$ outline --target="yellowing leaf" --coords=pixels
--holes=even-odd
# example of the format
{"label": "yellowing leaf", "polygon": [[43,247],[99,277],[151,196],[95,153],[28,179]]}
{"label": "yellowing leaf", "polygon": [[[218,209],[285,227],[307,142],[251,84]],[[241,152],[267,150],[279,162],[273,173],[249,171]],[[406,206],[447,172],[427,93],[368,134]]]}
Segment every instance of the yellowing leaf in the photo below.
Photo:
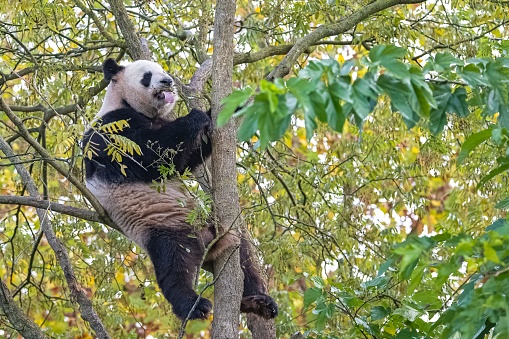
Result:
{"label": "yellowing leaf", "polygon": [[435,207],[438,207],[442,205],[442,202],[438,200],[431,200],[431,205]]}
{"label": "yellowing leaf", "polygon": [[496,252],[493,248],[488,242],[484,242],[483,245],[483,253],[485,258],[490,261],[494,263],[500,263],[500,260]]}
{"label": "yellowing leaf", "polygon": [[389,334],[394,335],[396,334],[396,328],[393,327],[389,325],[384,327],[384,331]]}

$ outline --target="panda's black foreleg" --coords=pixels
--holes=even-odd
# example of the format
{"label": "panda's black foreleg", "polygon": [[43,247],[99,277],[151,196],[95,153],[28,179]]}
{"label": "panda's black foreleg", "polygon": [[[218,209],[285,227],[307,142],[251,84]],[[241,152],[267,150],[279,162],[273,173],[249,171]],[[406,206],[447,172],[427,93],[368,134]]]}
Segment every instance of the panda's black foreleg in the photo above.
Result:
{"label": "panda's black foreleg", "polygon": [[149,240],[146,247],[153,264],[156,275],[157,281],[166,299],[169,301],[176,316],[183,320],[186,319],[206,319],[212,309],[212,305],[210,301],[204,298],[199,297],[193,288],[193,281],[203,254],[203,250],[196,237],[184,231],[178,231],[158,228],[154,228],[149,231]]}
{"label": "panda's black foreleg", "polygon": [[278,313],[278,308],[276,302],[271,297],[266,294],[266,289],[264,283],[256,266],[252,261],[252,255],[251,244],[242,236],[240,251],[240,261],[244,276],[244,290],[241,305],[241,312],[248,313],[254,313],[267,319],[276,317]]}

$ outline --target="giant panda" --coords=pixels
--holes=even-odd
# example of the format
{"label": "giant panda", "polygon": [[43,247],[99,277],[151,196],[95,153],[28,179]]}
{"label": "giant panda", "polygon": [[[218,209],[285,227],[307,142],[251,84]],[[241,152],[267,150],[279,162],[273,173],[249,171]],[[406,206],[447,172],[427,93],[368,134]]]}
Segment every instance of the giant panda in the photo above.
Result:
{"label": "giant panda", "polygon": [[[126,120],[129,126],[118,130],[116,134],[134,141],[141,148],[141,154],[124,154],[121,165],[108,154],[108,144],[115,141],[97,125],[87,130],[83,141],[86,176],[86,184],[124,234],[147,252],[152,262],[158,284],[176,316],[182,319],[206,319],[213,307],[210,301],[197,295],[193,288],[193,279],[207,247],[215,237],[215,228],[211,223],[199,229],[189,224],[186,220],[196,203],[183,188],[179,180],[173,179],[166,183],[165,190],[157,191],[150,185],[162,177],[157,167],[161,162],[161,154],[170,154],[176,170],[180,173],[187,169],[193,170],[209,157],[212,149],[210,138],[212,122],[209,114],[193,108],[186,116],[171,120],[169,116],[178,98],[173,80],[158,63],[141,60],[122,66],[112,59],[107,59],[103,65],[104,79],[110,82],[101,108],[96,117],[97,123],[102,126],[121,120]],[[258,314],[265,318],[274,318],[279,313],[275,301],[269,296],[258,271],[251,261],[250,244],[242,238],[240,248],[241,265],[244,275],[244,289],[240,311]],[[217,242],[207,254],[204,265],[210,267],[217,255],[231,243],[231,235],[227,234]],[[199,297],[197,305],[192,308]]]}

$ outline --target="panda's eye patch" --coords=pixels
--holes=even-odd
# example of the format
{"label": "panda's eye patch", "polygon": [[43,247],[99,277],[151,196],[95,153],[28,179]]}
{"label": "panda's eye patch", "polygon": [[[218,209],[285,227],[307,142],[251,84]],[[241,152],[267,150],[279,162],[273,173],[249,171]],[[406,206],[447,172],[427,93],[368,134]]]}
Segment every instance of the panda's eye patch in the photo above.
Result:
{"label": "panda's eye patch", "polygon": [[151,82],[152,74],[151,72],[146,72],[146,74],[145,72],[141,81],[140,81],[143,86],[148,87],[149,87]]}

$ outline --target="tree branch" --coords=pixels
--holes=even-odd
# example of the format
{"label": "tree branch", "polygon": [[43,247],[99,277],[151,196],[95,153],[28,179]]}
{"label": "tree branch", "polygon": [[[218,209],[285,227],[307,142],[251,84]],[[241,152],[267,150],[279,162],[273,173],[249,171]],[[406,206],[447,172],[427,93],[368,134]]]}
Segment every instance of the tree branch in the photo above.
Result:
{"label": "tree branch", "polygon": [[[108,225],[121,232],[120,228],[110,219],[107,213],[95,197],[87,188],[83,183],[73,176],[59,163],[52,157],[50,153],[35,140],[30,134],[19,117],[15,115],[5,102],[1,96],[0,99],[0,109],[4,111],[7,116],[14,124],[17,128],[20,134],[28,144],[30,144],[45,160],[49,164],[58,172],[69,180],[87,199],[100,216]],[[19,162],[11,159],[14,163]]]}
{"label": "tree branch", "polygon": [[267,77],[267,80],[271,81],[277,78],[283,77],[290,73],[291,68],[300,56],[310,46],[324,38],[344,33],[352,28],[356,25],[370,16],[381,11],[396,5],[407,4],[415,4],[425,2],[425,0],[376,0],[357,11],[348,17],[344,18],[337,22],[320,26],[315,30],[302,38],[293,46],[284,58]]}
{"label": "tree branch", "polygon": [[188,107],[195,108],[205,111],[207,110],[208,102],[203,94],[203,90],[206,82],[210,79],[212,72],[212,59],[208,59],[203,62],[193,75],[188,86],[180,83],[180,80],[177,79],[181,88],[183,99]]}
{"label": "tree branch", "polygon": [[100,32],[108,42],[113,43],[117,43],[117,40],[114,38],[108,33],[95,14],[93,10],[89,9],[81,0],[75,0],[76,5],[86,14],[91,18]]}
{"label": "tree branch", "polygon": [[[92,302],[88,298],[77,281],[66,249],[57,237],[51,225],[47,216],[47,211],[40,208],[36,209],[40,222],[41,228],[45,235],[48,242],[52,248],[62,269],[70,291],[71,299],[77,302],[80,306],[82,318],[87,321],[95,332],[98,338],[110,339],[105,327],[93,307]],[[30,174],[22,164],[14,164],[16,170],[22,179],[30,196],[36,199],[41,198],[38,190]],[[0,150],[14,163],[18,163],[19,159],[2,137],[0,135]],[[5,106],[4,102],[0,97],[0,104]]]}
{"label": "tree branch", "polygon": [[143,59],[147,60],[151,60],[152,56],[145,39],[141,40],[138,36],[135,28],[129,17],[123,1],[119,0],[109,0],[110,8],[115,17],[121,32],[123,36],[126,41],[127,47],[128,52],[134,60],[139,60]]}
{"label": "tree branch", "polygon": [[[254,52],[239,53],[234,55],[234,65],[246,63],[251,63],[259,61],[271,56],[280,55],[285,55],[296,45],[292,44],[287,45],[269,46],[258,51]],[[343,45],[341,46],[351,45],[355,42],[351,41],[319,41],[311,44],[308,48],[311,46],[326,45]],[[305,52],[308,50],[306,48]]]}
{"label": "tree branch", "polygon": [[417,60],[422,57],[434,51],[441,49],[449,49],[455,46],[468,42],[470,42],[478,40],[484,37],[496,29],[502,26],[508,24],[509,20],[503,20],[503,21],[487,30],[473,37],[465,39],[462,39],[458,41],[447,44],[441,44],[434,46],[427,50],[416,56],[412,57],[412,60]]}
{"label": "tree branch", "polygon": [[28,339],[42,339],[46,338],[46,337],[38,326],[27,316],[25,314],[23,310],[17,306],[11,295],[9,290],[5,283],[0,279],[0,310],[2,311],[2,315],[6,316],[10,323],[19,334]]}
{"label": "tree branch", "polygon": [[29,196],[10,196],[0,195],[0,204],[13,205],[21,205],[34,207],[51,211],[71,216],[90,221],[102,223],[107,224],[104,220],[102,220],[99,214],[93,211],[74,207],[52,202],[47,200],[43,200]]}

